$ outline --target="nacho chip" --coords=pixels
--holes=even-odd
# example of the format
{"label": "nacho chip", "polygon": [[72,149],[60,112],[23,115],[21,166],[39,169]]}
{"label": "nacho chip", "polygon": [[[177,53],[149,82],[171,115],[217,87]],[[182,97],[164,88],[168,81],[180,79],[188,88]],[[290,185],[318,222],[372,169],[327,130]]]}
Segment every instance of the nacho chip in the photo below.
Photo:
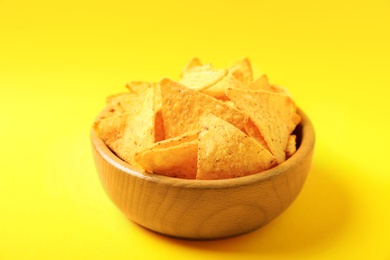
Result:
{"label": "nacho chip", "polygon": [[150,88],[154,88],[154,96],[155,108],[156,112],[161,109],[161,96],[159,84],[154,82],[136,81],[132,81],[128,83],[127,84],[126,86],[129,90],[131,92],[126,95],[131,96],[137,97],[137,96],[143,100],[148,92]]}
{"label": "nacho chip", "polygon": [[115,103],[117,99],[118,100],[128,98],[137,98],[138,96],[137,94],[133,93],[125,92],[127,93],[122,93],[111,95],[107,97],[106,98],[106,103],[109,104]]}
{"label": "nacho chip", "polygon": [[184,75],[190,71],[195,67],[199,67],[203,65],[202,64],[199,59],[194,57],[194,58],[191,59],[186,65],[183,69],[180,76],[181,78],[185,76]]}
{"label": "nacho chip", "polygon": [[240,84],[238,80],[233,75],[229,73],[219,81],[210,87],[203,89],[201,92],[216,98],[220,100],[226,100],[229,98],[227,98],[225,93],[228,88],[236,88],[240,86]]}
{"label": "nacho chip", "polygon": [[167,139],[157,142],[150,147],[150,149],[157,148],[161,149],[164,148],[169,148],[175,146],[177,146],[183,143],[190,142],[198,139],[199,131],[200,130],[193,130],[195,131],[190,131],[183,134],[182,135]]}
{"label": "nacho chip", "polygon": [[145,99],[147,94],[153,89],[153,108],[155,115],[155,128],[154,126],[155,134],[155,142],[159,141],[164,140],[165,134],[161,109],[162,104],[160,87],[158,83],[151,82],[137,81],[131,81],[126,86],[130,91],[130,93],[123,94],[123,97],[119,96],[112,99],[111,103],[114,102],[119,104],[123,110],[127,111],[131,111],[134,113],[133,107],[140,107],[142,103]]}
{"label": "nacho chip", "polygon": [[117,95],[108,97],[106,101],[107,101],[108,105],[110,105],[113,111],[117,113],[125,113],[123,112],[135,113],[137,109],[139,109],[140,105],[143,101],[143,97],[141,97],[135,94],[129,93],[123,93]]}
{"label": "nacho chip", "polygon": [[230,124],[222,119],[211,114],[205,114],[201,119],[200,124],[202,128],[199,134],[198,148],[197,179],[208,180],[224,179],[244,176],[260,172],[270,168],[275,165],[275,158],[271,153],[252,138],[248,136],[234,126]]}
{"label": "nacho chip", "polygon": [[253,74],[251,64],[248,58],[243,58],[237,62],[232,66],[229,69],[229,73],[236,77],[240,84],[244,86],[248,86],[252,83],[253,79]]}
{"label": "nacho chip", "polygon": [[127,160],[129,163],[133,163],[133,155],[141,149],[150,145],[154,143],[155,139],[155,117],[154,88],[150,88],[147,93],[142,107],[138,113],[134,115],[134,117],[129,117],[127,121],[126,131],[124,137],[124,141],[128,147],[128,153]]}
{"label": "nacho chip", "polygon": [[284,150],[287,144],[289,136],[296,126],[300,121],[300,117],[297,113],[297,109],[295,103],[288,96],[278,93],[273,93],[266,91],[253,91],[237,89],[228,89],[227,96],[241,109],[246,112],[255,125],[256,125],[267,144],[272,154],[276,156],[278,164],[285,161],[285,154]]}
{"label": "nacho chip", "polygon": [[248,85],[248,90],[269,90],[270,88],[270,84],[268,78],[264,73],[263,75],[262,75]]}
{"label": "nacho chip", "polygon": [[153,83],[152,82],[138,81],[132,81],[126,84],[126,88],[128,88],[130,92],[130,93],[139,95],[140,96],[145,96],[146,93],[149,88],[153,87]]}
{"label": "nacho chip", "polygon": [[233,108],[237,109],[237,108],[234,103],[234,102],[230,100],[226,100],[222,102],[226,103],[225,104]]}
{"label": "nacho chip", "polygon": [[120,114],[125,113],[135,113],[136,110],[140,108],[139,103],[144,101],[136,95],[129,93],[119,93],[121,94],[112,95],[107,97],[106,100],[107,105],[106,109],[99,114],[98,119],[96,119],[94,123],[96,124],[97,121],[100,120]]}
{"label": "nacho chip", "polygon": [[283,94],[290,95],[286,89],[282,87],[276,85],[270,84],[269,80],[268,82],[268,77],[264,74],[255,80],[249,85],[247,89],[250,90],[260,90]]}
{"label": "nacho chip", "polygon": [[207,88],[211,87],[228,74],[227,70],[223,69],[218,69],[212,68],[206,65],[207,66],[198,66],[194,67],[190,70],[185,73],[179,83],[189,88],[200,91]]}
{"label": "nacho chip", "polygon": [[257,141],[264,147],[268,150],[270,151],[270,150],[267,143],[257,127],[252,121],[250,118],[244,128],[247,135],[253,138]]}
{"label": "nacho chip", "polygon": [[171,177],[187,179],[195,179],[197,170],[197,158],[198,142],[199,141],[195,140],[190,142],[184,143],[180,145],[168,148],[151,150],[144,151],[139,154],[135,157],[139,164],[143,164],[142,165],[145,171]]}
{"label": "nacho chip", "polygon": [[93,125],[100,138],[105,142],[105,144],[121,158],[123,158],[126,152],[122,154],[123,146],[123,139],[125,131],[127,119],[130,113],[118,113],[108,117],[103,118],[99,118]]}
{"label": "nacho chip", "polygon": [[161,109],[160,112],[159,110],[155,115],[155,128],[154,126],[155,134],[155,142],[157,142],[161,141],[165,139],[165,131],[163,118]]}
{"label": "nacho chip", "polygon": [[195,132],[187,133],[181,136],[172,139],[168,139],[154,144],[152,146],[145,149],[136,154],[134,158],[137,163],[148,172],[155,173],[162,175],[173,177],[189,179],[196,179],[197,165],[198,137],[198,131]]}
{"label": "nacho chip", "polygon": [[285,148],[286,155],[287,160],[289,158],[296,152],[297,148],[296,142],[297,136],[293,134],[289,136],[286,149]]}
{"label": "nacho chip", "polygon": [[169,79],[162,79],[160,83],[162,96],[162,112],[164,123],[166,138],[171,138],[192,130],[197,130],[199,127],[199,120],[202,114],[211,112],[236,126],[237,128],[242,129],[247,121],[247,117],[245,113],[228,105],[221,101],[199,92],[186,87],[176,82]]}
{"label": "nacho chip", "polygon": [[109,117],[100,121],[96,122],[95,127],[99,135],[108,146],[111,149],[123,160],[132,165],[134,165],[133,156],[137,151],[154,143],[155,139],[155,123],[154,100],[154,88],[149,88],[143,103],[139,108],[131,112],[120,113],[116,116]]}

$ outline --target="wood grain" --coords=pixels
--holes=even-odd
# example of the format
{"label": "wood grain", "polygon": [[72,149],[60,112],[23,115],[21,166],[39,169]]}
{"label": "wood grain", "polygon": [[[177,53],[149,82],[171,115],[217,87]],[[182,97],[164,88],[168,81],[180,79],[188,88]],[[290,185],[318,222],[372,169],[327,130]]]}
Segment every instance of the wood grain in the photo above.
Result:
{"label": "wood grain", "polygon": [[113,154],[92,129],[91,134],[92,148],[98,174],[105,191],[118,208],[129,218],[135,222],[149,229],[166,235],[190,239],[213,239],[234,236],[254,230],[265,225],[285,210],[296,198],[303,186],[310,168],[315,141],[313,125],[304,113],[300,112],[302,116],[302,121],[297,130],[298,140],[300,145],[296,153],[285,162],[272,169],[261,173],[239,178],[222,180],[186,180],[139,172]]}

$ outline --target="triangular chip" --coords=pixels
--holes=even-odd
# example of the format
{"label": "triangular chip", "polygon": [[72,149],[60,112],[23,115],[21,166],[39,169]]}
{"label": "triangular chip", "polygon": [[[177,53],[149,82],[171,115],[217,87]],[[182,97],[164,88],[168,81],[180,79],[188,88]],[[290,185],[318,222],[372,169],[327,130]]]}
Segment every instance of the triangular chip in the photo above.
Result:
{"label": "triangular chip", "polygon": [[245,86],[249,86],[253,80],[253,74],[251,64],[248,58],[243,58],[237,62],[232,66],[229,69],[229,73],[230,73],[237,78],[241,85]]}
{"label": "triangular chip", "polygon": [[259,90],[268,91],[276,93],[287,94],[285,95],[290,95],[286,89],[280,86],[275,85],[270,83],[267,76],[264,74],[263,74],[249,85],[247,89],[250,90]]}
{"label": "triangular chip", "polygon": [[143,99],[144,99],[150,88],[154,88],[154,100],[155,104],[154,106],[156,111],[160,110],[161,108],[161,96],[159,84],[154,82],[136,81],[132,81],[128,83],[127,83],[126,87],[131,91],[127,95],[138,96]]}
{"label": "triangular chip", "polygon": [[161,111],[162,102],[161,93],[161,89],[159,83],[153,83],[154,93],[154,109],[156,113],[159,111]]}
{"label": "triangular chip", "polygon": [[278,163],[282,163],[285,159],[285,154],[284,149],[286,148],[289,136],[296,126],[301,121],[295,104],[290,97],[279,93],[273,93],[266,91],[253,91],[238,89],[229,89],[227,92],[228,97],[236,104],[236,106],[245,111],[253,122],[258,128],[260,132],[267,144],[272,154],[276,156]]}
{"label": "triangular chip", "polygon": [[266,90],[270,89],[270,86],[268,78],[265,74],[263,74],[255,80],[249,84],[247,89],[250,90]]}
{"label": "triangular chip", "polygon": [[163,118],[162,113],[162,106],[161,89],[159,83],[153,83],[154,93],[154,104],[155,122],[155,142],[157,142],[165,139],[165,131]]}
{"label": "triangular chip", "polygon": [[203,89],[201,92],[216,98],[220,100],[227,100],[226,94],[225,93],[228,88],[236,88],[240,86],[240,84],[238,80],[231,74],[229,73],[219,81],[210,87]]}
{"label": "triangular chip", "polygon": [[115,103],[117,99],[118,100],[119,98],[119,100],[123,98],[123,99],[130,98],[137,98],[138,96],[137,94],[133,93],[125,92],[127,93],[120,93],[112,95],[106,97],[106,103],[109,104]]}
{"label": "triangular chip", "polygon": [[[132,106],[140,107],[142,103],[148,93],[153,89],[154,98],[154,102],[153,107],[155,115],[155,141],[162,141],[165,137],[164,128],[161,110],[162,103],[161,100],[161,93],[159,84],[154,82],[132,81],[125,86],[131,91],[121,99],[117,100],[120,96],[115,98],[112,102],[114,101],[121,104],[125,111],[131,111]],[[130,97],[134,97],[131,101]]]}
{"label": "triangular chip", "polygon": [[183,85],[189,88],[196,90],[202,90],[211,87],[228,74],[227,70],[223,69],[218,69],[205,65],[201,66],[197,66],[188,71],[183,76],[179,82]]}
{"label": "triangular chip", "polygon": [[183,134],[182,135],[156,142],[151,146],[144,149],[159,149],[168,148],[180,145],[180,144],[193,141],[198,139],[199,131],[200,130],[193,130],[195,131],[190,131]]}
{"label": "triangular chip", "polygon": [[203,65],[202,64],[200,60],[198,60],[200,59],[195,57],[191,59],[186,65],[183,69],[180,76],[181,78],[187,73],[195,67],[199,67]]}
{"label": "triangular chip", "polygon": [[161,109],[160,111],[159,110],[155,115],[155,142],[157,142],[161,141],[165,139],[165,131],[163,118]]}
{"label": "triangular chip", "polygon": [[126,131],[124,136],[124,140],[125,144],[128,148],[129,153],[126,157],[126,161],[133,164],[133,157],[136,152],[145,147],[147,147],[155,142],[155,117],[156,113],[155,109],[154,94],[155,93],[154,88],[150,88],[148,92],[145,97],[145,100],[140,111],[131,118],[129,117],[127,121]]}
{"label": "triangular chip", "polygon": [[248,136],[252,137],[253,138],[257,141],[264,147],[269,150],[268,145],[257,127],[252,121],[253,120],[248,120],[247,124],[246,124],[244,129]]}
{"label": "triangular chip", "polygon": [[94,127],[98,135],[113,152],[123,159],[124,155],[128,152],[124,150],[123,143],[123,139],[126,127],[127,118],[130,116],[129,113],[118,113],[110,117],[100,118],[94,123]]}
{"label": "triangular chip", "polygon": [[271,153],[252,138],[248,136],[238,129],[227,122],[211,114],[205,114],[201,119],[201,123],[202,129],[199,134],[198,149],[197,179],[208,180],[224,179],[244,176],[261,172],[275,165],[275,158]]}
{"label": "triangular chip", "polygon": [[182,134],[189,131],[199,129],[199,120],[202,114],[211,112],[236,126],[241,130],[247,122],[247,117],[245,113],[228,105],[221,101],[199,92],[186,87],[176,82],[169,79],[162,79],[160,83],[162,96],[162,112],[164,123],[166,138],[171,138]]}
{"label": "triangular chip", "polygon": [[138,109],[132,112],[127,112],[103,119],[101,119],[95,123],[95,127],[99,135],[112,151],[116,153],[120,158],[130,164],[134,165],[133,156],[138,150],[149,146],[155,142],[155,122],[154,99],[154,89],[150,88],[147,92],[145,99]]}
{"label": "triangular chip", "polygon": [[297,136],[293,134],[291,136],[290,134],[287,144],[287,146],[285,150],[286,154],[286,158],[289,158],[296,152],[297,146],[296,142]]}
{"label": "triangular chip", "polygon": [[149,88],[153,87],[153,83],[152,82],[140,81],[132,81],[126,84],[126,88],[128,88],[130,92],[131,93],[136,94],[142,96],[144,96]]}
{"label": "triangular chip", "polygon": [[134,158],[139,165],[148,172],[155,173],[162,175],[173,177],[189,179],[195,179],[197,170],[198,132],[187,133],[181,136],[159,142],[152,145],[152,146],[145,149],[136,154]]}
{"label": "triangular chip", "polygon": [[108,97],[107,100],[108,105],[111,107],[111,112],[120,113],[128,112],[129,113],[135,113],[137,109],[138,110],[144,99],[144,97],[141,97],[135,94],[129,93],[122,93],[120,94]]}

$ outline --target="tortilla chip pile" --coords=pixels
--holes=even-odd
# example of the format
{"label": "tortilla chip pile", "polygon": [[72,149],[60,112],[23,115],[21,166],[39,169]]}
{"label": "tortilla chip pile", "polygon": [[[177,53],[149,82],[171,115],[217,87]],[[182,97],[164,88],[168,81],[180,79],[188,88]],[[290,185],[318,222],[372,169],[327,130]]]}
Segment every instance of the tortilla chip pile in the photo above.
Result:
{"label": "tortilla chip pile", "polygon": [[295,104],[284,88],[270,84],[265,74],[253,80],[251,64],[246,57],[227,69],[214,68],[211,64],[203,64],[195,57],[185,66],[178,81],[164,78],[159,82],[131,82],[127,84],[128,92],[112,96],[107,98],[108,107],[95,122],[94,126],[99,136],[116,155],[129,164],[148,172],[173,177],[188,179],[211,180],[239,177],[261,172],[280,164],[293,155],[296,150],[296,136],[292,133],[301,120]]}

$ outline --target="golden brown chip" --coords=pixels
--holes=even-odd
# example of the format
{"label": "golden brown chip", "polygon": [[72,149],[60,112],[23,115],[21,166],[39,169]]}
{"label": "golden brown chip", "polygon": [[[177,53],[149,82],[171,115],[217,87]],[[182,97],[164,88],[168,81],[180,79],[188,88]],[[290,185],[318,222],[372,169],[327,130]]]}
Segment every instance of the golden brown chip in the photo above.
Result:
{"label": "golden brown chip", "polygon": [[100,118],[94,123],[94,127],[99,136],[111,150],[117,154],[121,159],[125,155],[121,153],[123,149],[123,139],[125,131],[127,119],[130,113],[118,113],[109,117]]}
{"label": "golden brown chip", "polygon": [[198,132],[198,131],[195,132],[187,133],[181,136],[159,142],[141,151],[134,156],[135,160],[140,166],[148,172],[156,173],[161,175],[189,179],[195,179],[197,170]]}
{"label": "golden brown chip", "polygon": [[237,62],[232,66],[229,69],[229,73],[230,73],[235,77],[236,77],[240,84],[244,86],[248,86],[252,83],[253,79],[253,74],[251,64],[248,58],[243,58]]}
{"label": "golden brown chip", "polygon": [[245,113],[228,105],[221,101],[199,92],[186,87],[176,82],[169,79],[162,79],[160,83],[162,96],[162,112],[165,130],[165,138],[171,138],[177,136],[189,131],[199,129],[199,120],[202,114],[211,112],[236,126],[241,130],[247,122],[247,117]]}
{"label": "golden brown chip", "polygon": [[133,107],[140,107],[145,99],[150,89],[153,89],[154,98],[154,102],[153,107],[155,115],[155,141],[162,141],[165,137],[163,121],[161,110],[161,94],[160,87],[158,83],[151,82],[137,81],[133,81],[129,83],[128,82],[127,87],[131,93],[127,93],[122,96],[115,97],[111,102],[118,103],[123,110],[128,111],[134,112]]}
{"label": "golden brown chip", "polygon": [[142,96],[144,96],[149,88],[153,87],[153,83],[152,82],[138,81],[132,81],[126,84],[126,88],[128,88],[130,92],[130,93],[135,94]]}
{"label": "golden brown chip", "polygon": [[126,93],[122,93],[111,95],[107,97],[106,98],[106,102],[107,104],[111,104],[116,102],[116,100],[124,98],[137,98],[138,96],[138,95],[134,93],[124,92]]}
{"label": "golden brown chip", "polygon": [[195,67],[199,67],[203,65],[202,64],[200,60],[198,60],[200,59],[195,57],[191,59],[186,65],[183,69],[181,74],[181,78],[192,69]]}
{"label": "golden brown chip", "polygon": [[248,90],[269,90],[271,86],[270,85],[268,78],[264,73],[263,75],[262,75],[251,83],[251,84],[248,85]]}
{"label": "golden brown chip", "polygon": [[165,139],[165,131],[163,118],[161,109],[160,111],[159,110],[155,115],[155,142],[157,142],[161,141]]}
{"label": "golden brown chip", "polygon": [[291,133],[300,121],[300,117],[295,104],[290,97],[279,93],[273,93],[266,91],[253,91],[238,89],[229,89],[227,92],[228,97],[241,109],[246,112],[255,125],[256,125],[267,144],[272,154],[276,156],[278,163],[282,163],[285,159],[285,154],[284,150],[287,144],[288,138]]}
{"label": "golden brown chip", "polygon": [[268,77],[264,74],[258,78],[251,83],[247,89],[250,90],[260,90],[267,91],[289,95],[289,94],[285,88],[276,85],[270,84],[269,80],[268,82]]}
{"label": "golden brown chip", "polygon": [[101,112],[99,116],[94,123],[94,127],[97,131],[100,136],[109,146],[112,150],[116,150],[123,137],[125,131],[126,123],[128,117],[132,117],[140,111],[143,99],[138,96],[131,93],[120,93],[120,94],[109,96],[106,100],[108,104],[105,110]]}
{"label": "golden brown chip", "polygon": [[155,142],[152,146],[145,148],[148,149],[159,149],[168,148],[180,145],[180,144],[193,141],[198,139],[199,131],[200,130],[193,130],[195,131],[190,131],[183,134],[182,135],[167,139],[163,140],[159,142]]}
{"label": "golden brown chip", "polygon": [[285,150],[286,154],[286,158],[290,158],[296,151],[297,149],[296,144],[296,140],[297,136],[293,134],[289,136],[286,149]]}
{"label": "golden brown chip", "polygon": [[141,97],[135,94],[129,93],[124,93],[108,97],[107,100],[108,105],[111,106],[112,110],[116,113],[124,113],[122,112],[136,113],[136,112],[142,104],[144,97]]}
{"label": "golden brown chip", "polygon": [[198,66],[194,67],[190,70],[185,73],[179,82],[181,84],[189,88],[200,91],[207,88],[211,87],[228,74],[227,70],[223,69],[218,69],[210,67],[206,65],[204,66]]}
{"label": "golden brown chip", "polygon": [[129,96],[137,97],[137,96],[143,100],[148,92],[150,88],[154,88],[154,96],[155,108],[156,112],[161,109],[161,96],[159,84],[154,82],[136,81],[130,81],[126,86],[130,91],[131,92],[126,94]]}
{"label": "golden brown chip", "polygon": [[159,83],[153,83],[154,93],[154,108],[156,113],[161,110],[162,103],[161,94],[161,89]]}
{"label": "golden brown chip", "polygon": [[252,138],[248,136],[234,126],[223,120],[211,114],[205,114],[201,119],[201,124],[202,128],[199,134],[198,148],[197,179],[206,180],[224,179],[244,176],[260,172],[270,168],[275,165],[275,158],[271,153]]}
{"label": "golden brown chip", "polygon": [[123,160],[130,164],[134,165],[133,156],[137,151],[154,143],[155,139],[155,122],[154,99],[154,88],[149,88],[145,97],[145,99],[139,108],[132,112],[121,113],[116,116],[109,117],[96,122],[95,127],[97,130],[98,134],[108,146],[114,152]]}
{"label": "golden brown chip", "polygon": [[176,146],[168,148],[149,150],[143,152],[136,156],[136,157],[139,162],[143,166],[146,171],[166,176],[173,177],[188,179],[195,179],[197,170],[197,158],[198,140],[193,141]]}
{"label": "golden brown chip", "polygon": [[244,128],[247,135],[253,138],[257,141],[264,147],[268,150],[270,151],[269,147],[264,138],[261,134],[259,130],[256,125],[251,121],[253,120],[248,120],[248,121]]}
{"label": "golden brown chip", "polygon": [[203,89],[201,92],[216,98],[220,100],[226,100],[229,98],[227,98],[225,93],[228,88],[236,88],[240,86],[240,84],[238,80],[233,75],[229,73],[219,81],[210,87]]}
{"label": "golden brown chip", "polygon": [[230,100],[226,100],[222,102],[226,103],[225,104],[236,109],[237,109],[237,108],[234,103],[234,102]]}

